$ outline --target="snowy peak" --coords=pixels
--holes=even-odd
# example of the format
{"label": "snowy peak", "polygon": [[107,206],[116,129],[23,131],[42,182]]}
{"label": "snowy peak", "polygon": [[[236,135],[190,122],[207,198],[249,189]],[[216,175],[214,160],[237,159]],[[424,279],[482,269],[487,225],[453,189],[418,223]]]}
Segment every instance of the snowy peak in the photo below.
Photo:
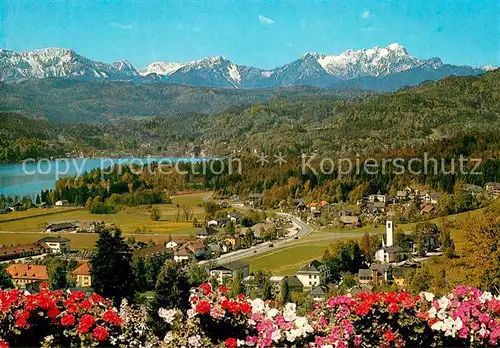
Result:
{"label": "snowy peak", "polygon": [[58,48],[48,48],[39,50],[27,51],[18,53],[12,51],[2,50],[0,57],[0,80],[7,81],[28,78],[65,77],[91,79],[109,79],[128,80],[139,75],[128,61],[123,60],[112,64],[108,64],[91,60],[80,55],[70,49]]}
{"label": "snowy peak", "polygon": [[293,62],[268,70],[247,66],[238,65],[223,56],[215,56],[189,62],[154,62],[137,71],[128,60],[121,60],[110,64],[91,60],[70,49],[52,48],[21,52],[0,49],[0,81],[14,81],[31,78],[43,78],[52,77],[93,80],[102,79],[129,81],[136,83],[168,83],[198,86],[234,88],[263,88],[305,85],[332,88],[346,88],[350,87],[382,90],[393,90],[403,86],[414,85],[426,80],[434,80],[451,75],[476,75],[496,68],[490,65],[477,68],[444,64],[440,58],[420,59],[410,55],[405,47],[398,43],[392,43],[387,46],[345,51],[337,55],[328,55],[315,52],[308,52]]}
{"label": "snowy peak", "polygon": [[176,71],[181,68],[186,64],[182,63],[179,63],[153,62],[144,68],[139,70],[139,73],[144,76],[153,73],[166,76]]}
{"label": "snowy peak", "polygon": [[379,77],[411,69],[425,64],[425,62],[408,55],[406,48],[398,43],[393,43],[385,47],[376,47],[368,49],[356,50],[348,50],[339,55],[322,55],[318,58],[318,62],[326,72],[343,80],[369,76],[375,77]]}

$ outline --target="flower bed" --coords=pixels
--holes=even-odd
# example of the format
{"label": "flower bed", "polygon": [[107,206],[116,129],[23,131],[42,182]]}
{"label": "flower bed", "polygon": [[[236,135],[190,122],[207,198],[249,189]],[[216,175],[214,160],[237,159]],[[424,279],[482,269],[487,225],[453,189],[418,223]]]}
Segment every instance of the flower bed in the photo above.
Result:
{"label": "flower bed", "polygon": [[132,347],[279,347],[398,347],[409,346],[432,347],[452,347],[467,346],[476,347],[497,346],[500,333],[500,298],[474,288],[460,287],[445,297],[437,298],[432,293],[423,293],[419,296],[412,296],[406,292],[364,293],[354,296],[338,296],[317,304],[312,312],[303,317],[297,314],[295,304],[289,303],[280,307],[260,299],[249,300],[243,295],[230,299],[224,286],[214,289],[209,284],[202,284],[199,289],[193,290],[190,299],[191,307],[185,314],[176,309],[160,309],[157,314],[163,321],[161,329],[156,328],[155,335],[147,320],[147,314],[144,308],[135,308],[124,302],[119,310],[112,307],[111,302],[95,294],[88,296],[81,292],[69,294],[59,291],[49,291],[44,285],[38,295],[25,295],[18,290],[0,291],[0,348],[11,346],[109,346]]}

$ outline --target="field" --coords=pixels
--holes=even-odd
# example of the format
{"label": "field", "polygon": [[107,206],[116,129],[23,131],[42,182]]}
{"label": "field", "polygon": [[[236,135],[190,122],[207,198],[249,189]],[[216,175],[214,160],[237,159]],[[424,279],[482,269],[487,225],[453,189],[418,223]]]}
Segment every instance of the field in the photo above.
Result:
{"label": "field", "polygon": [[[244,261],[250,264],[250,271],[265,270],[271,271],[277,275],[289,275],[294,273],[301,267],[308,262],[312,260],[321,258],[328,245],[336,240],[349,239],[359,239],[365,232],[382,234],[385,228],[384,223],[376,227],[369,226],[355,229],[327,228],[317,229],[309,236],[293,242],[279,250],[273,251],[255,256]],[[465,220],[471,216],[482,213],[482,209],[453,215],[445,217],[449,220],[460,222]],[[463,245],[466,242],[456,229],[451,232],[455,242],[457,251],[460,252]],[[416,223],[410,224],[402,224],[395,227],[404,231],[410,231],[414,230]],[[439,225],[442,218],[428,220]]]}
{"label": "field", "polygon": [[[207,193],[200,192],[191,194],[180,195],[173,198],[173,204],[160,204],[152,206],[160,211],[161,217],[159,221],[152,221],[150,217],[151,208],[143,207],[124,208],[116,214],[91,214],[84,209],[64,208],[33,209],[28,211],[11,213],[0,216],[0,244],[14,244],[31,242],[48,235],[43,233],[46,223],[68,221],[85,221],[92,220],[115,224],[120,227],[125,235],[133,235],[137,240],[146,241],[152,240],[161,241],[166,240],[169,235],[188,235],[198,231],[193,226],[191,221],[186,221],[182,208],[177,208],[177,204],[188,207],[190,220],[192,217],[203,220],[205,216],[202,197]],[[87,248],[93,246],[97,236],[91,234],[59,233],[73,241],[72,248],[76,249]]]}

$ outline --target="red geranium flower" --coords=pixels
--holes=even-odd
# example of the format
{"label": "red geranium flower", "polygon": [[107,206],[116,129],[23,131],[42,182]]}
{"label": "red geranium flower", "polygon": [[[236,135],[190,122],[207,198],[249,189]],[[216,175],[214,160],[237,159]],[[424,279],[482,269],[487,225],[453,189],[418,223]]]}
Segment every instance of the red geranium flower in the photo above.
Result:
{"label": "red geranium flower", "polygon": [[61,319],[61,325],[64,326],[70,326],[74,325],[75,321],[75,317],[73,315],[69,314],[65,314]]}
{"label": "red geranium flower", "polygon": [[234,338],[230,338],[226,339],[224,343],[226,347],[231,348],[237,347],[237,340]]}
{"label": "red geranium flower", "polygon": [[97,326],[93,331],[92,334],[95,339],[99,341],[103,341],[107,339],[108,335],[108,331],[105,327],[101,326]]}
{"label": "red geranium flower", "polygon": [[85,309],[83,310],[88,310],[92,307],[92,303],[88,300],[83,300],[80,304],[80,308]]}
{"label": "red geranium flower", "polygon": [[202,314],[206,314],[210,312],[211,308],[211,306],[209,302],[205,300],[201,300],[196,306],[195,309],[197,313]]}
{"label": "red geranium flower", "polygon": [[95,321],[92,315],[88,314],[84,314],[80,320],[79,323],[78,328],[77,330],[79,334],[86,334],[93,325]]}
{"label": "red geranium flower", "polygon": [[386,330],[384,333],[384,337],[386,341],[390,342],[394,341],[396,337],[395,337],[394,333],[390,330]]}
{"label": "red geranium flower", "polygon": [[399,312],[399,306],[395,303],[391,303],[388,308],[390,312],[394,314]]}
{"label": "red geranium flower", "polygon": [[60,313],[59,309],[56,307],[52,307],[47,313],[48,318],[55,320]]}
{"label": "red geranium flower", "polygon": [[226,293],[228,292],[228,288],[226,286],[222,285],[218,287],[218,291],[221,293]]}
{"label": "red geranium flower", "polygon": [[117,325],[121,324],[121,319],[116,312],[109,310],[104,313],[103,318],[104,321],[112,323]]}

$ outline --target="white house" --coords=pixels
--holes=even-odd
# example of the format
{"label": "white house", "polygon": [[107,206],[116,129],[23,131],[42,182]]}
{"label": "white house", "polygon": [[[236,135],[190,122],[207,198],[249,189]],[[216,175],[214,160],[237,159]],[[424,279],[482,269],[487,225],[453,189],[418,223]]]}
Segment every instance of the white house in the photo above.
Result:
{"label": "white house", "polygon": [[187,249],[183,248],[184,249],[176,250],[174,253],[174,261],[180,263],[188,262],[190,260],[191,256],[191,254]]}
{"label": "white house", "polygon": [[207,222],[207,226],[210,227],[217,227],[218,225],[218,221],[216,220],[211,220]]}
{"label": "white house", "polygon": [[71,250],[70,245],[70,239],[65,238],[58,236],[56,237],[45,237],[39,240],[39,242],[42,242],[46,244],[50,248],[52,253],[61,253],[68,252]]}
{"label": "white house", "polygon": [[69,205],[69,201],[67,200],[59,200],[55,202],[55,206],[67,206]]}
{"label": "white house", "polygon": [[222,265],[216,266],[210,269],[210,276],[216,277],[219,282],[223,283],[225,279],[233,279],[241,272],[243,279],[249,275],[249,265],[240,261],[235,261]]}
{"label": "white house", "polygon": [[392,220],[386,220],[386,233],[385,240],[386,241],[382,240],[382,248],[376,251],[375,256],[375,260],[384,263],[390,263],[397,262],[399,254],[402,252],[402,248],[398,246],[393,244],[394,224]]}
{"label": "white house", "polygon": [[329,271],[328,267],[327,267],[317,260],[314,260],[309,263],[305,265],[298,271],[296,273],[297,278],[299,279],[305,288],[312,288],[324,283],[328,280],[329,276]]}

